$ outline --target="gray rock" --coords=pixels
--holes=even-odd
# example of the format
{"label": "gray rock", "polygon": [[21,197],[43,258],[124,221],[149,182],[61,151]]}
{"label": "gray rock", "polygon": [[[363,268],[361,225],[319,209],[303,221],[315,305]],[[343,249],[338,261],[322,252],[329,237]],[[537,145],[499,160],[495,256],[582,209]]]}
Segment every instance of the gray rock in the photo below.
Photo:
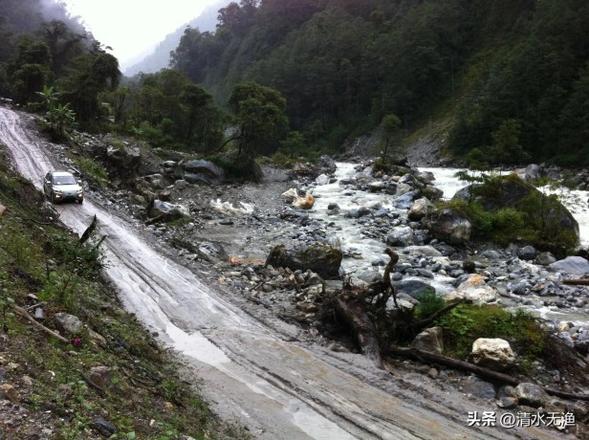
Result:
{"label": "gray rock", "polygon": [[490,383],[484,381],[476,376],[472,375],[465,379],[462,383],[464,393],[484,399],[495,399],[496,393],[494,386]]}
{"label": "gray rock", "polygon": [[91,422],[91,427],[97,431],[101,435],[106,438],[109,438],[117,432],[117,428],[113,424],[102,417],[97,417]]}
{"label": "gray rock", "polygon": [[56,313],[54,317],[55,322],[59,330],[64,332],[69,335],[79,335],[82,331],[84,326],[81,320],[77,317],[73,315],[65,313]]}
{"label": "gray rock", "polygon": [[534,407],[540,407],[546,402],[548,397],[543,388],[538,385],[531,383],[520,383],[515,389],[516,395],[518,398],[520,404],[528,405]]}
{"label": "gray rock", "polygon": [[398,282],[392,283],[397,290],[397,292],[406,294],[414,298],[419,299],[420,296],[427,294],[435,294],[435,288],[428,284],[420,280],[408,279],[410,280],[402,280]]}
{"label": "gray rock", "polygon": [[530,261],[534,259],[538,253],[536,249],[532,246],[528,245],[523,247],[518,250],[517,254],[519,258],[526,261]]}
{"label": "gray rock", "polygon": [[418,334],[414,339],[411,344],[412,347],[423,351],[435,353],[442,354],[444,349],[443,340],[443,332],[441,327],[433,327],[425,330]]}
{"label": "gray rock", "polygon": [[518,403],[518,402],[517,398],[513,397],[509,397],[505,396],[507,397],[502,397],[498,400],[497,405],[499,407],[505,409],[511,409],[516,407]]}
{"label": "gray rock", "polygon": [[325,279],[339,278],[339,271],[343,257],[342,251],[334,247],[320,243],[290,249],[283,245],[279,245],[274,247],[267,258],[266,265],[270,265],[276,268],[282,267],[294,270],[301,270],[305,271],[309,269]]}
{"label": "gray rock", "polygon": [[583,257],[577,256],[570,256],[566,258],[553,263],[548,266],[549,270],[556,272],[562,272],[567,273],[572,275],[583,276],[589,273],[589,261]]}
{"label": "gray rock", "polygon": [[536,164],[531,164],[526,167],[525,172],[525,177],[524,177],[526,181],[531,181],[540,179],[544,174],[544,170],[543,169],[540,165]]}
{"label": "gray rock", "polygon": [[216,184],[221,183],[224,179],[224,171],[212,162],[204,160],[190,160],[183,163],[182,166],[185,172],[184,179],[191,183],[199,183]]}
{"label": "gray rock", "polygon": [[[394,206],[399,209],[410,209],[413,203],[413,202],[418,195],[419,194],[415,191],[409,191],[400,196],[394,200]],[[400,185],[399,184],[398,189],[402,186]]]}
{"label": "gray rock", "polygon": [[445,208],[444,210],[438,211],[427,217],[426,221],[426,225],[434,237],[453,244],[464,244],[470,240],[472,229],[472,224],[468,219],[449,208]]}
{"label": "gray rock", "polygon": [[434,208],[434,206],[428,199],[424,197],[419,199],[414,202],[409,211],[408,216],[410,220],[415,221],[419,221],[431,213]]}
{"label": "gray rock", "polygon": [[553,254],[549,252],[543,252],[539,254],[538,255],[535,260],[535,263],[540,265],[547,266],[557,261]]}
{"label": "gray rock", "polygon": [[402,250],[403,254],[414,256],[439,257],[442,257],[442,253],[433,247],[431,246],[407,246]]}
{"label": "gray rock", "polygon": [[391,246],[396,246],[401,247],[410,245],[413,241],[414,234],[412,228],[408,226],[404,226],[395,228],[387,235],[386,240],[387,244]]}

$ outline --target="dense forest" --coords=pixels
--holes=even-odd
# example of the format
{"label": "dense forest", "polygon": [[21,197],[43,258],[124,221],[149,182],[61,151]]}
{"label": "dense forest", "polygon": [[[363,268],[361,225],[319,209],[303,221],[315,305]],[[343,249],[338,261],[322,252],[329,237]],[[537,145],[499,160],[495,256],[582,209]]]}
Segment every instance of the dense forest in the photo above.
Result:
{"label": "dense forest", "polygon": [[172,56],[170,69],[126,79],[121,78],[117,60],[56,2],[36,0],[1,0],[0,34],[5,42],[0,49],[0,93],[35,111],[45,112],[48,127],[56,138],[63,138],[74,124],[92,131],[117,131],[145,139],[156,146],[182,149],[209,154],[226,145],[239,152],[271,154],[278,150],[293,154],[340,151],[345,139],[382,128],[384,146],[400,142],[402,134],[409,135],[442,119],[448,151],[477,165],[510,164],[527,161],[553,160],[566,165],[589,165],[589,4],[584,0],[272,0],[242,0],[219,9],[217,30],[207,33],[188,27]]}
{"label": "dense forest", "polygon": [[48,123],[55,134],[63,135],[64,125],[77,121],[88,127],[94,126],[101,112],[101,94],[117,89],[120,77],[117,59],[106,51],[83,27],[77,20],[70,17],[64,7],[59,3],[36,0],[2,0],[2,16],[0,20],[0,33],[4,42],[0,51],[0,93],[4,96],[12,97],[19,103],[28,105],[32,110],[46,110]]}
{"label": "dense forest", "polygon": [[469,152],[473,160],[492,156],[494,162],[553,159],[570,164],[589,163],[588,121],[589,115],[589,4],[584,0],[445,0],[241,0],[220,10],[218,30],[214,33],[188,29],[172,57],[173,67],[207,88],[220,103],[226,103],[234,86],[245,79],[278,89],[288,101],[288,115],[300,142],[308,145],[339,146],[347,136],[362,133],[378,126],[386,115],[396,114],[407,131],[415,130],[426,120],[439,116],[439,108],[452,118],[449,148],[459,155]]}

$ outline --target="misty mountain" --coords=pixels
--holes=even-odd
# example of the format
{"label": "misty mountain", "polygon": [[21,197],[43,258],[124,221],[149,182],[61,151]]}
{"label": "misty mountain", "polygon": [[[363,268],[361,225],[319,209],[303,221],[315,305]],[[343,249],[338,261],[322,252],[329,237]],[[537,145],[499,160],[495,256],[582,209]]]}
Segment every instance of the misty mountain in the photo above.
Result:
{"label": "misty mountain", "polygon": [[218,16],[218,10],[230,0],[220,0],[205,9],[199,17],[180,27],[170,34],[161,42],[157,46],[152,53],[148,55],[139,62],[125,70],[125,75],[129,76],[133,76],[141,72],[146,73],[153,73],[169,66],[170,58],[170,52],[176,49],[187,27],[198,29],[202,32],[210,31],[214,31],[216,27]]}

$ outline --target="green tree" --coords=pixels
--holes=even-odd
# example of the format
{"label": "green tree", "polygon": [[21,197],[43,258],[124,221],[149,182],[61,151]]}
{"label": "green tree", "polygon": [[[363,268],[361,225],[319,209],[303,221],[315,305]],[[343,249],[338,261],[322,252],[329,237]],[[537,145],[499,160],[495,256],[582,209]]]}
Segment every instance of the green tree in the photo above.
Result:
{"label": "green tree", "polygon": [[288,127],[288,119],[285,112],[286,108],[286,100],[277,90],[251,82],[238,84],[234,90],[229,102],[239,127],[239,133],[237,137],[240,156],[242,153],[250,157],[261,153],[268,154],[275,151],[281,139],[285,137]]}
{"label": "green tree", "polygon": [[528,156],[520,143],[521,125],[518,121],[511,119],[507,119],[501,123],[498,129],[491,134],[494,142],[489,151],[491,158],[494,163],[503,165],[513,163],[519,163],[526,160]]}
{"label": "green tree", "polygon": [[385,141],[382,156],[384,158],[388,157],[388,152],[391,142],[395,139],[398,134],[401,127],[401,120],[397,115],[393,114],[389,114],[384,117],[382,121],[382,125],[384,138]]}
{"label": "green tree", "polygon": [[202,149],[207,150],[211,150],[217,146],[222,138],[222,134],[221,119],[218,111],[213,104],[212,96],[202,88],[193,83],[189,83],[184,86],[182,93],[179,98],[186,111],[185,136],[185,141],[189,146],[192,142]]}
{"label": "green tree", "polygon": [[67,75],[59,83],[65,101],[70,103],[80,122],[90,127],[100,125],[101,108],[99,97],[103,92],[115,90],[118,85],[121,75],[116,58],[96,47],[93,52],[78,57],[70,68]]}

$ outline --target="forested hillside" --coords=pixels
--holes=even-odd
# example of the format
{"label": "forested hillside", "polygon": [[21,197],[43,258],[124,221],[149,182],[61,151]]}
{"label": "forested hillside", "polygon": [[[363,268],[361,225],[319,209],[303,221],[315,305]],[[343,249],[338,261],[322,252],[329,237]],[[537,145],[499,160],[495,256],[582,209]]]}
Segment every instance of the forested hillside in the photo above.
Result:
{"label": "forested hillside", "polygon": [[242,0],[221,10],[216,34],[188,29],[173,56],[174,67],[196,82],[204,84],[220,103],[227,102],[234,86],[245,79],[276,88],[285,96],[292,128],[303,133],[296,136],[298,143],[338,147],[347,136],[368,131],[379,125],[386,115],[396,114],[407,133],[420,127],[425,121],[438,117],[450,117],[449,148],[460,156],[469,153],[474,162],[492,157],[491,163],[551,159],[570,164],[589,163],[589,63],[589,4],[584,0],[446,0]]}
{"label": "forested hillside", "polygon": [[0,95],[12,98],[21,104],[27,104],[31,110],[47,111],[47,119],[55,133],[59,133],[65,125],[76,121],[87,127],[93,127],[101,113],[101,101],[105,93],[115,90],[119,83],[120,75],[117,59],[106,51],[83,27],[77,20],[69,16],[63,5],[57,2],[34,0],[2,0],[0,22],[0,33],[3,43],[0,49]]}

